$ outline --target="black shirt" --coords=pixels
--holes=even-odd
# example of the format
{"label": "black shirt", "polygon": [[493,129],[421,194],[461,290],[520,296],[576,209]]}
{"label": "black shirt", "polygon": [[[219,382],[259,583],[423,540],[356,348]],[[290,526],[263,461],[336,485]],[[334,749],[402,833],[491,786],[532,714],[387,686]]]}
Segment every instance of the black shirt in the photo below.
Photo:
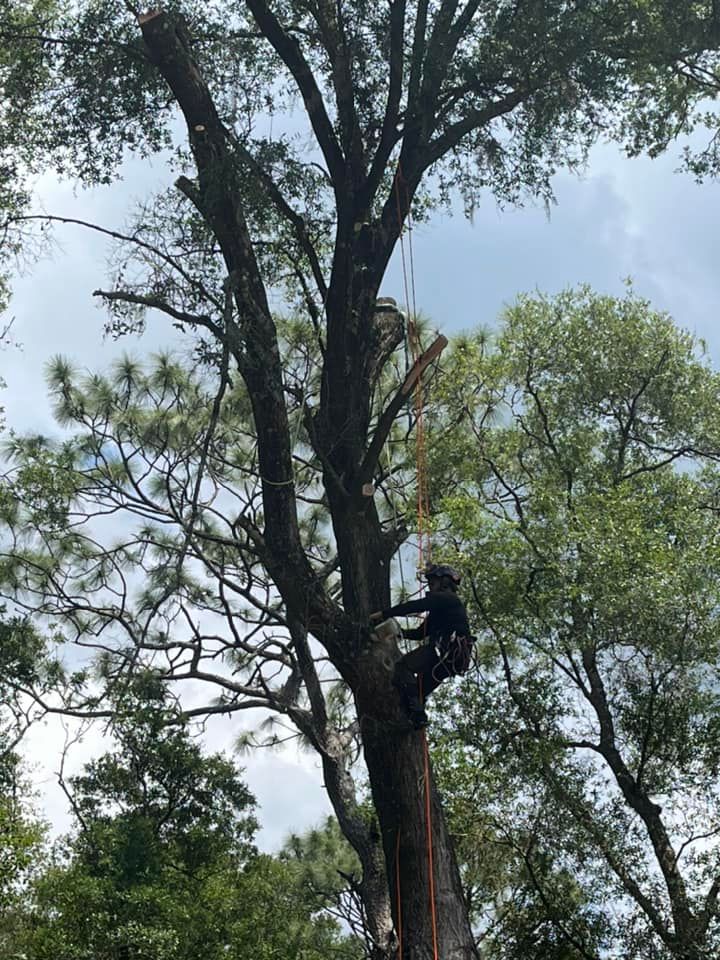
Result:
{"label": "black shirt", "polygon": [[403,630],[403,634],[410,639],[449,637],[454,631],[460,636],[469,636],[470,630],[466,611],[463,603],[454,592],[445,590],[426,594],[423,598],[402,603],[382,611],[384,619],[396,616],[402,616],[424,612],[429,614],[422,626],[413,630]]}

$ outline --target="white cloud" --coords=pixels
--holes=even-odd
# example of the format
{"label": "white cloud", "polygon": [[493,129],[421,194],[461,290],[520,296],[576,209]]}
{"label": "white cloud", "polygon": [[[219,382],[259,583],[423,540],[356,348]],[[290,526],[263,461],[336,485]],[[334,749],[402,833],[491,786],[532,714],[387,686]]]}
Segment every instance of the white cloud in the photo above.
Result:
{"label": "white cloud", "polygon": [[[678,153],[651,160],[643,157],[628,161],[615,147],[605,145],[594,150],[584,177],[559,174],[554,181],[558,203],[547,216],[543,205],[499,211],[490,197],[476,212],[472,225],[460,215],[416,228],[413,240],[417,304],[444,331],[470,328],[478,323],[493,325],[503,305],[513,301],[519,292],[541,291],[550,294],[585,281],[600,291],[620,295],[625,277],[632,276],[638,293],[649,298],[656,308],[668,310],[680,324],[707,338],[713,356],[720,359],[720,332],[716,306],[720,300],[720,275],[717,270],[716,225],[720,216],[720,187],[716,182],[698,186],[688,175],[677,173]],[[382,292],[404,300],[400,256],[396,254]]]}

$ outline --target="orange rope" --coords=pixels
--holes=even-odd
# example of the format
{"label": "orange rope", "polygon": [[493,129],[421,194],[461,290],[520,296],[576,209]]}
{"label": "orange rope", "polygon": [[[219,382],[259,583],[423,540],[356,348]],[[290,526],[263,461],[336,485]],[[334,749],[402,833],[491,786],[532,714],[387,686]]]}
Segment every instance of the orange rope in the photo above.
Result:
{"label": "orange rope", "polygon": [[[412,213],[407,198],[407,189],[399,164],[395,179],[395,188],[404,289],[408,313],[408,337],[413,362],[417,362],[422,353],[417,326],[417,310],[414,265]],[[416,422],[416,459],[419,566],[421,570],[432,558],[429,494],[427,478],[427,458],[422,378],[418,378],[414,392],[414,406]],[[405,189],[407,211],[408,259],[405,253],[404,230],[400,194],[401,183]],[[408,283],[408,260],[410,267],[410,287]]]}
{"label": "orange rope", "polygon": [[426,440],[424,419],[422,386],[419,378],[415,390],[416,438],[416,466],[418,506],[419,565],[421,569],[432,560],[430,521],[429,493],[427,479],[427,463]]}
{"label": "orange rope", "polygon": [[429,753],[426,735],[423,729],[424,770],[425,776],[425,804],[429,883],[429,892],[434,960],[438,960],[439,956],[438,947],[436,908],[434,878],[433,850],[432,845],[432,828],[429,759]]}

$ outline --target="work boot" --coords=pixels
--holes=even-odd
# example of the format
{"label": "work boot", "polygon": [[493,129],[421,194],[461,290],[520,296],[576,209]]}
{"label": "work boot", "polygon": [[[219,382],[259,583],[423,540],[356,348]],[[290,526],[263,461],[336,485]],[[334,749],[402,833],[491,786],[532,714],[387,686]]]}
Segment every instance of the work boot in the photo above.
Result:
{"label": "work boot", "polygon": [[414,729],[419,730],[428,725],[428,718],[424,708],[423,700],[421,699],[416,690],[417,689],[405,690],[405,704],[408,715]]}
{"label": "work boot", "polygon": [[397,662],[393,678],[393,684],[400,694],[405,709],[414,728],[418,730],[428,725],[428,719],[423,706],[423,701],[418,692],[418,682],[416,677],[408,668],[403,665],[402,661]]}

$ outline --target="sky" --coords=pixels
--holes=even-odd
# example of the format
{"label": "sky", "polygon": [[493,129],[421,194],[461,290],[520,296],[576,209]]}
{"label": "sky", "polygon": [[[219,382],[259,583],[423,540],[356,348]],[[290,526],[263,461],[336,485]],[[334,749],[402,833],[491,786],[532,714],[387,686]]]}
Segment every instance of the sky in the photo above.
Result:
{"label": "sky", "polygon": [[[625,158],[611,145],[597,146],[582,177],[560,174],[555,179],[556,204],[548,213],[542,205],[499,210],[490,196],[475,213],[472,224],[460,216],[443,215],[415,229],[413,239],[417,306],[444,334],[494,324],[502,308],[522,292],[553,293],[586,282],[599,292],[622,295],[625,278],[632,278],[636,292],[650,300],[655,308],[669,312],[680,325],[705,338],[712,361],[720,366],[720,247],[717,234],[720,217],[720,183],[695,184],[688,174],[676,172],[680,148],[655,160]],[[97,235],[70,227],[56,230],[59,249],[17,279],[11,311],[15,318],[12,335],[22,345],[0,355],[0,372],[8,385],[2,396],[10,429],[50,434],[55,430],[44,384],[44,366],[53,355],[63,353],[84,369],[104,369],[120,351],[139,355],[172,346],[178,335],[159,315],[149,318],[146,334],[115,343],[104,335],[104,316],[90,294],[106,280],[108,251]],[[275,850],[288,833],[305,830],[329,812],[316,759],[292,745],[276,752],[264,750],[239,758],[259,805],[260,847]],[[45,210],[122,228],[131,204],[171,178],[168,169],[160,162],[127,164],[122,182],[110,188],[78,192],[47,177],[36,184],[39,201]],[[44,815],[56,831],[68,827],[67,804],[54,779],[65,734],[59,722],[50,722],[32,732],[25,745]],[[242,720],[222,719],[210,724],[206,740],[210,749],[231,751]],[[69,773],[103,748],[102,731],[94,730],[69,753]],[[388,272],[382,293],[403,301],[402,274],[397,256]]]}

